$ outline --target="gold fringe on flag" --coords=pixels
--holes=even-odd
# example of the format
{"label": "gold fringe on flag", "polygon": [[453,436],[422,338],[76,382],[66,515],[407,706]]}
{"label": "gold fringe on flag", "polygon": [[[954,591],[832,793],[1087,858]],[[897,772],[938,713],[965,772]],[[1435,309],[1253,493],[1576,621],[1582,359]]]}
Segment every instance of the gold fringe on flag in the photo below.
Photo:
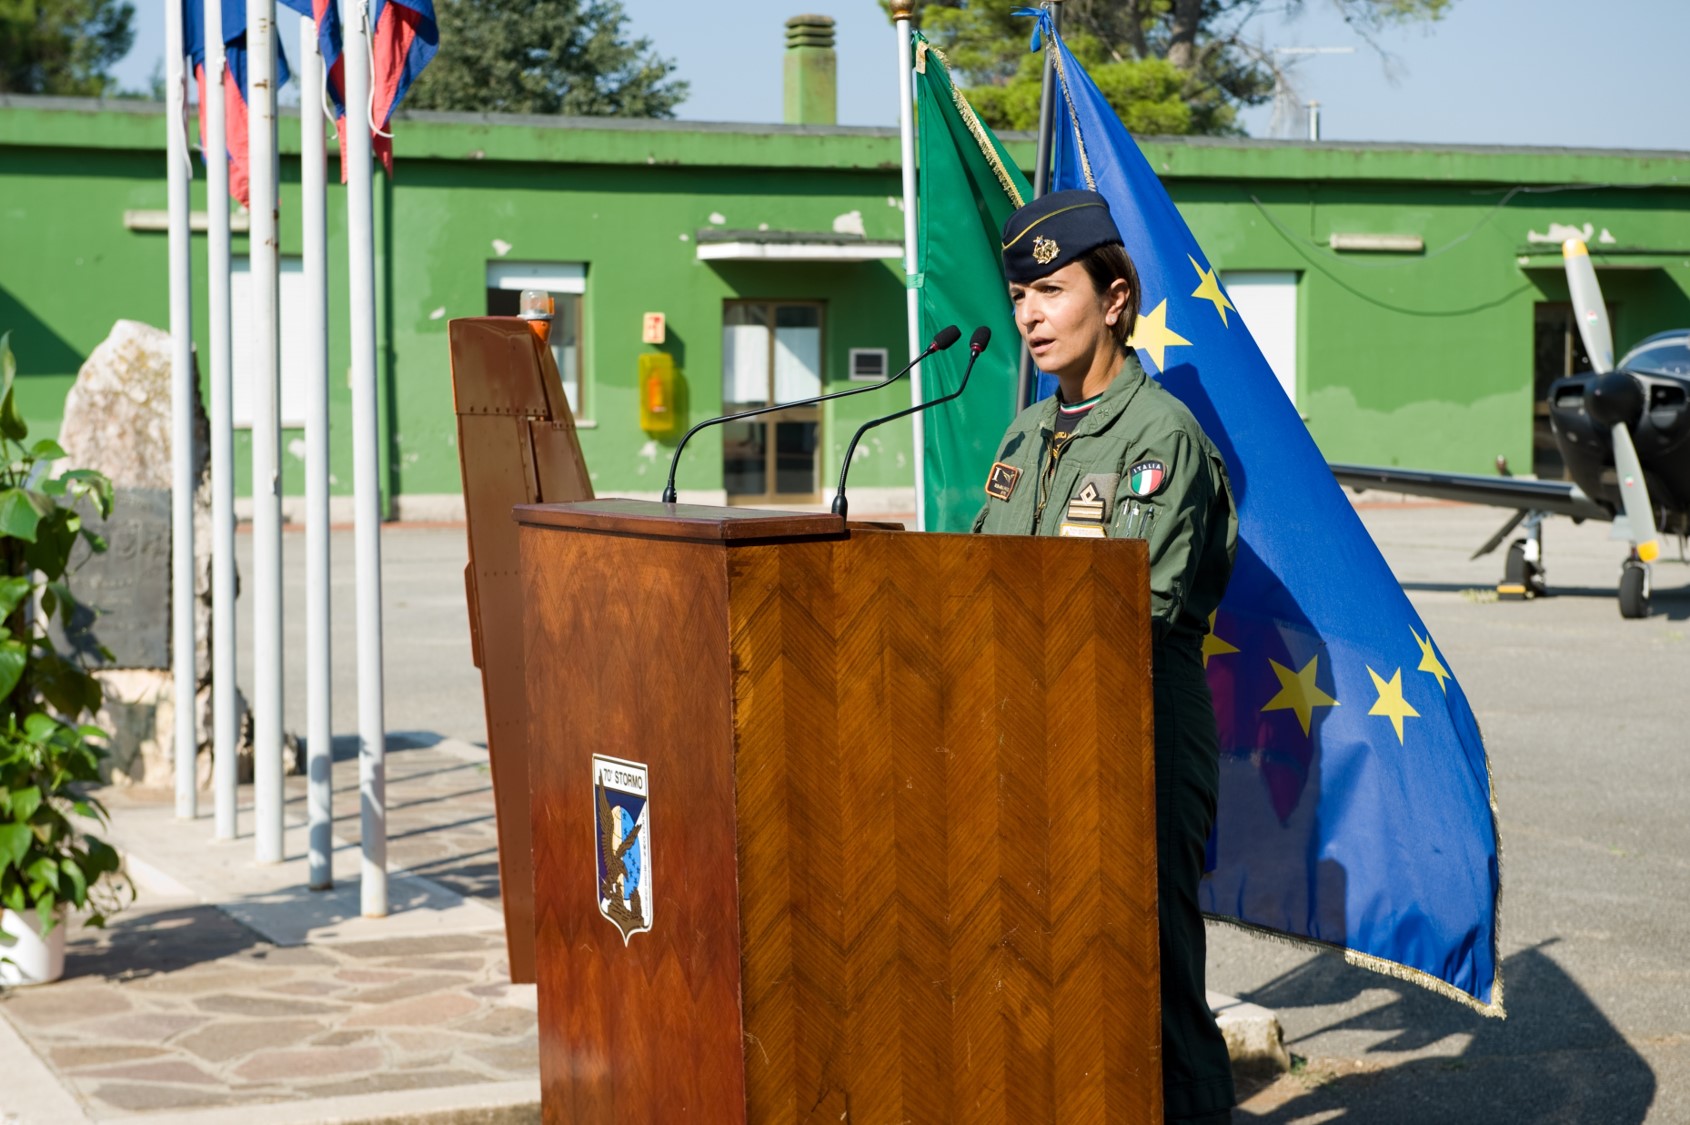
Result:
{"label": "gold fringe on flag", "polygon": [[970,105],[950,79],[951,65],[948,59],[940,49],[921,39],[918,48],[918,54],[922,48],[938,57],[946,69],[946,79],[954,105],[1006,195],[1017,208],[1024,206],[1025,201],[1003,164],[996,149]]}
{"label": "gold fringe on flag", "polygon": [[1046,50],[1062,90],[1063,99],[1068,109],[1068,117],[1074,133],[1075,142],[1087,189],[1096,191],[1096,184],[1085,145],[1078,125],[1077,114],[1072,100],[1062,55],[1058,48],[1056,34],[1047,37]]}

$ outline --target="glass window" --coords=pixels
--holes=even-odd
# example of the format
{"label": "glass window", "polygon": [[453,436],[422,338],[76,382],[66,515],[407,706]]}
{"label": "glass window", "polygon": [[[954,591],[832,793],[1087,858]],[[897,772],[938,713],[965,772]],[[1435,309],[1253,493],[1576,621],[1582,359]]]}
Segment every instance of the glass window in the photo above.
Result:
{"label": "glass window", "polygon": [[1622,364],[1627,370],[1648,374],[1666,375],[1683,377],[1690,374],[1690,345],[1681,340],[1664,344],[1660,344],[1641,349],[1625,357]]}
{"label": "glass window", "polygon": [[584,263],[487,262],[487,316],[514,316],[518,314],[521,290],[542,289],[553,295],[555,311],[549,341],[571,411],[578,420],[586,417],[583,329],[586,270]]}
{"label": "glass window", "polygon": [[821,309],[812,305],[775,305],[774,391],[776,402],[791,402],[815,397],[821,393]]}
{"label": "glass window", "polygon": [[723,412],[732,413],[767,405],[769,390],[769,330],[767,305],[735,304],[726,308],[724,318],[723,353]]}
{"label": "glass window", "polygon": [[[824,306],[818,302],[776,302],[734,301],[723,306],[722,412],[730,413],[813,398],[822,392]],[[723,444],[724,487],[732,503],[810,501],[819,495],[821,412],[813,405],[788,407],[780,412],[724,426]]]}

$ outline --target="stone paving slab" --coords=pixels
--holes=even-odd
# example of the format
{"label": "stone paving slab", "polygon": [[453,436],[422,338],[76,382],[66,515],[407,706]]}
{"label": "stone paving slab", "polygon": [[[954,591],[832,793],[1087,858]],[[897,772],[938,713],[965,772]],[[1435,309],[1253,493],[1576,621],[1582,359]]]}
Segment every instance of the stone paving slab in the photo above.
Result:
{"label": "stone paving slab", "polygon": [[[90,1121],[149,1114],[176,1122],[184,1111],[330,1099],[374,1092],[537,1082],[537,1033],[533,988],[508,984],[501,933],[413,935],[292,947],[277,946],[213,905],[142,904],[120,916],[104,931],[78,927],[70,937],[66,978],[50,986],[11,991],[0,1002],[0,1015],[28,1052],[49,1070]],[[451,953],[455,971],[416,968],[444,951]],[[15,1114],[7,1092],[0,1092],[0,1107]]]}
{"label": "stone paving slab", "polygon": [[169,794],[108,793],[113,838],[125,852],[140,898],[101,931],[71,923],[66,978],[52,985],[0,993],[0,1125],[127,1120],[237,1123],[331,1121],[510,1122],[538,1120],[537,1002],[533,987],[509,985],[497,885],[491,790],[483,749],[447,739],[397,739],[387,760],[391,916],[372,920],[359,916],[357,765],[348,743],[336,745],[335,891],[305,891],[304,780],[289,778],[284,863],[257,865],[250,835],[214,842],[208,794],[199,820],[176,821]]}

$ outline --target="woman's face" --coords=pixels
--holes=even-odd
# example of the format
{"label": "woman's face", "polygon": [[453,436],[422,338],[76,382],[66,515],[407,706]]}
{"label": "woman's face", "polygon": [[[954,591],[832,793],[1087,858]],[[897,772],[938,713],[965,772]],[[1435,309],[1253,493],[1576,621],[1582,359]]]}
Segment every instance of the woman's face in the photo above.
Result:
{"label": "woman's face", "polygon": [[1025,284],[1010,282],[1009,289],[1018,328],[1039,370],[1059,378],[1065,375],[1083,376],[1092,369],[1099,355],[1113,356],[1119,350],[1113,336],[1113,324],[1125,311],[1129,294],[1124,280],[1117,279],[1105,293],[1098,293],[1084,265],[1076,260],[1046,276]]}

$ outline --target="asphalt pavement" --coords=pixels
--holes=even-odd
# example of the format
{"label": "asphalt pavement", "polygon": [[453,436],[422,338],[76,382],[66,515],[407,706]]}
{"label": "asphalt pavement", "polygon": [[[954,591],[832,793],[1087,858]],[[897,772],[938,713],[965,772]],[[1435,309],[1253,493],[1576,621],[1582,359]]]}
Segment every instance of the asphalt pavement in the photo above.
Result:
{"label": "asphalt pavement", "polygon": [[1608,540],[1608,526],[1552,521],[1543,534],[1551,596],[1523,603],[1495,599],[1502,554],[1468,560],[1507,515],[1487,508],[1386,502],[1363,505],[1362,515],[1473,705],[1487,744],[1498,802],[1503,851],[1502,953],[1507,1020],[1487,1019],[1419,988],[1319,955],[1212,925],[1209,986],[1277,1011],[1295,1069],[1247,1099],[1238,1120],[1280,1124],[1342,1121],[1383,1125],[1482,1122],[1690,1123],[1690,822],[1684,803],[1690,792],[1690,571],[1669,543],[1670,562],[1656,564],[1653,615],[1645,620],[1622,620],[1614,593],[1626,545]]}

